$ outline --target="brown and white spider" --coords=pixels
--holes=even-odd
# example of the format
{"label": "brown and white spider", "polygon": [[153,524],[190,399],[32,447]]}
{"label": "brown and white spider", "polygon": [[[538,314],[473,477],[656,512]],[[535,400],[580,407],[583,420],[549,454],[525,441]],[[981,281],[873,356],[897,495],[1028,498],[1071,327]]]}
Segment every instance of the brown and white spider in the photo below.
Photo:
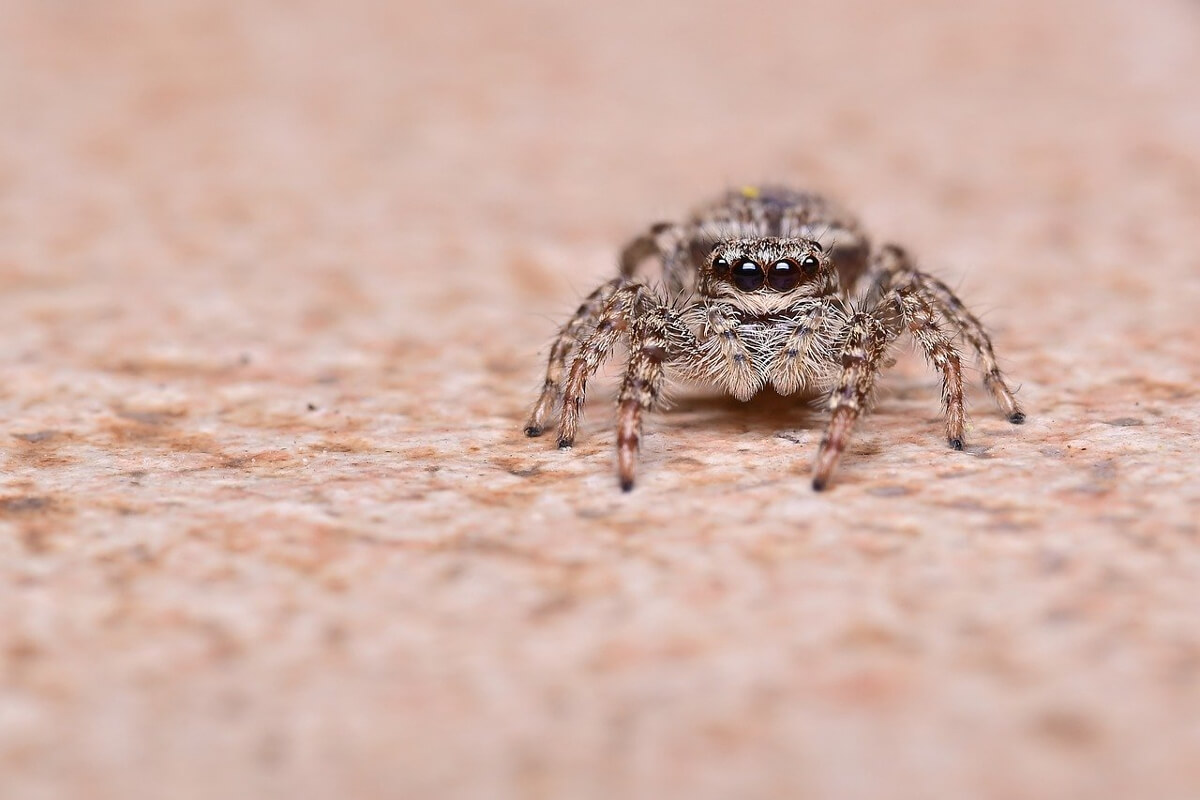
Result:
{"label": "brown and white spider", "polygon": [[[769,384],[783,396],[802,389],[827,395],[831,416],[816,459],[811,485],[818,491],[827,486],[856,420],[868,405],[878,373],[889,364],[886,351],[906,330],[940,374],[947,438],[952,449],[963,450],[965,417],[960,353],[954,341],[959,334],[976,353],[987,389],[1012,424],[1026,419],[999,369],[990,339],[980,322],[943,282],[917,269],[903,248],[888,244],[873,251],[854,218],[820,195],[776,187],[745,187],[697,210],[685,223],[658,223],[627,245],[620,256],[620,274],[591,293],[559,333],[551,348],[544,384],[524,430],[531,437],[541,435],[556,406],[560,408],[558,447],[571,448],[576,435],[588,380],[623,340],[629,355],[618,397],[618,472],[623,490],[632,489],[644,411],[660,405],[665,381],[672,377],[714,385],[745,401]],[[652,256],[661,260],[663,285],[657,289],[634,277],[640,263]]]}

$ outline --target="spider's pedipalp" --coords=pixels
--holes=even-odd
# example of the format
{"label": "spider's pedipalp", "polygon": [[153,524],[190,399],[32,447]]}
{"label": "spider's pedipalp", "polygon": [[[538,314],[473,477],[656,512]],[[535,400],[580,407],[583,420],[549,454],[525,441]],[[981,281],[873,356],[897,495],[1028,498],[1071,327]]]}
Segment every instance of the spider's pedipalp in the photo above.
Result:
{"label": "spider's pedipalp", "polygon": [[775,355],[770,371],[770,380],[779,394],[788,395],[802,389],[816,388],[826,383],[832,370],[831,355],[835,343],[829,334],[830,330],[840,330],[845,323],[844,313],[835,298],[827,298],[809,306],[798,315],[790,332]]}

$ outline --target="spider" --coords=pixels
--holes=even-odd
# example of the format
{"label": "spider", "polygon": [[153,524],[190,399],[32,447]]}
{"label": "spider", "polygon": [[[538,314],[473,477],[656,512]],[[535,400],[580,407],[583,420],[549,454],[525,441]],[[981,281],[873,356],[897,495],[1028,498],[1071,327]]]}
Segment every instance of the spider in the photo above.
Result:
{"label": "spider", "polygon": [[[976,354],[986,388],[1012,424],[1026,420],[999,368],[991,341],[979,320],[943,282],[917,269],[906,250],[890,243],[873,250],[855,219],[829,200],[817,194],[770,186],[735,189],[695,211],[685,223],[657,223],[622,249],[619,275],[593,290],[560,331],[551,348],[544,383],[523,432],[530,437],[541,436],[557,407],[559,413],[558,448],[570,448],[576,438],[587,382],[622,340],[629,351],[618,397],[617,449],[620,486],[627,492],[633,488],[644,411],[661,406],[665,381],[679,379],[717,386],[744,402],[769,385],[784,396],[801,390],[827,396],[830,418],[816,457],[811,486],[819,491],[827,487],[856,421],[868,406],[878,374],[889,365],[888,348],[907,331],[939,374],[946,435],[951,449],[963,450],[965,420],[961,358],[954,340],[959,334]],[[662,286],[655,287],[635,277],[642,263],[653,256],[662,263]]]}

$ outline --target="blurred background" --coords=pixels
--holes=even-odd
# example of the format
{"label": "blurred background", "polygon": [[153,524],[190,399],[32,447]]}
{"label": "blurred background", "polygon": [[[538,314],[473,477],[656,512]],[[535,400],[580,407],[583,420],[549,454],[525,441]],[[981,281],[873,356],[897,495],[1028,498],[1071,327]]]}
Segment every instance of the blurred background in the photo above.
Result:
{"label": "blurred background", "polygon": [[[1196,515],[1200,155],[1200,5],[1183,0],[1072,2],[388,2],[369,0],[6,0],[0,18],[0,408],[4,421],[0,500],[0,793],[5,797],[1193,797],[1200,793]],[[675,218],[727,186],[772,181],[828,192],[859,212],[876,240],[900,240],[983,312],[1031,415],[1024,429],[1011,430],[976,392],[969,453],[944,457],[936,432],[936,380],[916,358],[901,361],[827,497],[810,496],[803,477],[820,435],[821,416],[775,403],[688,402],[649,423],[638,491],[626,499],[614,492],[609,398],[601,385],[580,444],[568,455],[518,434],[551,334],[586,291],[611,273],[619,245],[652,221]]]}

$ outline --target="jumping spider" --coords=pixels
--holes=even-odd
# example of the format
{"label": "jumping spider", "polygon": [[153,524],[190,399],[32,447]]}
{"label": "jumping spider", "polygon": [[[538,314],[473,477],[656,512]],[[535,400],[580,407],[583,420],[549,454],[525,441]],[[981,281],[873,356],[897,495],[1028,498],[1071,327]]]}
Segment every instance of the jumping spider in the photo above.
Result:
{"label": "jumping spider", "polygon": [[[822,196],[778,187],[748,187],[728,192],[681,223],[658,223],[627,245],[620,256],[620,274],[591,293],[559,333],[551,348],[544,385],[523,432],[532,437],[541,435],[555,407],[560,405],[558,447],[571,448],[576,435],[588,380],[623,339],[629,352],[618,398],[618,466],[621,488],[632,489],[644,410],[660,406],[665,381],[670,377],[716,385],[744,402],[769,384],[783,396],[802,389],[827,395],[831,418],[819,447],[811,483],[816,491],[826,488],[856,420],[866,408],[891,344],[906,330],[940,374],[947,440],[953,449],[963,450],[965,420],[961,358],[953,339],[959,334],[976,353],[987,389],[1013,425],[1026,419],[999,369],[990,339],[980,322],[943,282],[917,269],[903,248],[888,244],[873,251],[854,218]],[[649,256],[661,260],[663,287],[653,288],[633,275]]]}

